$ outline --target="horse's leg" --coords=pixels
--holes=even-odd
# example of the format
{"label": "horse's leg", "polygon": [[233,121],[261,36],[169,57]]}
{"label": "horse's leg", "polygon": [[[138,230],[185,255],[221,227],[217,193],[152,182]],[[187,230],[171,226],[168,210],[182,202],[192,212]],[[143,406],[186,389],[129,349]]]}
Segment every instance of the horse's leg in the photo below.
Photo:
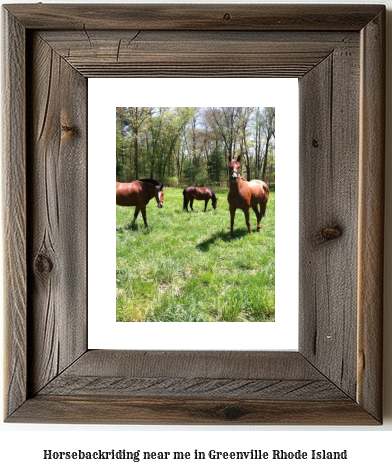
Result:
{"label": "horse's leg", "polygon": [[206,212],[207,206],[210,198],[207,198],[205,201],[205,207],[204,212]]}
{"label": "horse's leg", "polygon": [[134,226],[138,215],[140,210],[137,206],[135,209],[134,216],[131,226],[133,227]]}
{"label": "horse's leg", "polygon": [[145,227],[148,227],[146,216],[146,207],[143,207],[141,210],[143,219],[144,221]]}
{"label": "horse's leg", "polygon": [[249,234],[251,234],[252,233],[250,225],[250,208],[246,208],[248,209],[243,210],[245,218],[246,224],[247,225]]}
{"label": "horse's leg", "polygon": [[257,221],[257,232],[260,232],[260,223],[262,216],[261,212],[259,212],[258,207],[258,205],[254,205],[256,206],[252,206],[252,208],[256,215]]}
{"label": "horse's leg", "polygon": [[236,208],[234,207],[230,207],[231,224],[230,231],[230,236],[233,236],[233,231],[234,223]]}
{"label": "horse's leg", "polygon": [[191,197],[189,203],[190,201],[190,207],[193,212],[193,205],[194,199],[195,198]]}

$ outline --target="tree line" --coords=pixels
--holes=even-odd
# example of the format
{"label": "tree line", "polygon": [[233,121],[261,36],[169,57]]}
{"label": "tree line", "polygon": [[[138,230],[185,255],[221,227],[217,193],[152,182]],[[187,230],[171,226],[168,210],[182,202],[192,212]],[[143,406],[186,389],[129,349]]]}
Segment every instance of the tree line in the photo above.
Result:
{"label": "tree line", "polygon": [[229,156],[233,157],[242,156],[242,175],[247,179],[261,179],[269,184],[275,183],[275,107],[266,107],[118,107],[116,111],[116,181],[129,182],[137,179],[148,178],[159,180],[169,186],[188,184],[203,185],[226,186],[228,179],[227,164]]}

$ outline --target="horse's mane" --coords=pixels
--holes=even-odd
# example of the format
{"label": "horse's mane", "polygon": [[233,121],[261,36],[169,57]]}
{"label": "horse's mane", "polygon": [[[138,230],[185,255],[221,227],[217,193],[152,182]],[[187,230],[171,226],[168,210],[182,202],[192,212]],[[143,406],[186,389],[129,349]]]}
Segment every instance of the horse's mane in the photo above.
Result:
{"label": "horse's mane", "polygon": [[163,187],[162,183],[159,182],[153,179],[151,179],[145,178],[147,179],[139,179],[138,181],[144,182],[146,183],[153,184],[155,186]]}

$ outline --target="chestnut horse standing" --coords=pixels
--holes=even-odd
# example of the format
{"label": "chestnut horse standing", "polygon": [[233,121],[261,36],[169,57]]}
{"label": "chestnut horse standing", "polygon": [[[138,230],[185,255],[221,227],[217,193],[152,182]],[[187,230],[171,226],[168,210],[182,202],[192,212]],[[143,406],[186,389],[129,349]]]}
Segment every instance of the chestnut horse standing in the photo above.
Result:
{"label": "chestnut horse standing", "polygon": [[[260,232],[260,222],[263,216],[264,217],[269,195],[269,189],[266,183],[260,180],[252,180],[248,182],[240,176],[241,162],[241,154],[237,159],[232,160],[229,156],[229,166],[230,188],[228,197],[231,219],[231,227],[230,234],[232,237],[236,209],[239,208],[244,212],[246,224],[248,228],[248,232],[251,233],[250,222],[250,208],[251,206],[256,215],[257,219],[257,232]],[[258,205],[260,205],[260,210],[259,212]]]}
{"label": "chestnut horse standing", "polygon": [[163,184],[162,184],[155,180],[149,179],[140,179],[142,180],[137,180],[130,183],[122,183],[116,182],[116,204],[122,206],[136,206],[132,226],[133,226],[140,211],[141,211],[145,226],[148,227],[146,216],[146,207],[150,200],[155,197],[159,208],[163,208],[163,200],[164,196],[163,189]]}
{"label": "chestnut horse standing", "polygon": [[218,199],[213,191],[208,187],[196,187],[190,186],[183,191],[184,200],[183,209],[188,212],[188,202],[192,211],[193,211],[193,204],[194,200],[205,200],[205,205],[204,212],[206,211],[208,202],[211,198],[213,208],[217,210],[217,201]]}

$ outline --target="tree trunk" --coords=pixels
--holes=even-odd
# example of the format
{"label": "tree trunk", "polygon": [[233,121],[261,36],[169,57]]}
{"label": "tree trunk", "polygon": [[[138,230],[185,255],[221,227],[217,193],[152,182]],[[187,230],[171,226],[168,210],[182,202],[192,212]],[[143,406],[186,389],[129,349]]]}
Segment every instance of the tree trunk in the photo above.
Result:
{"label": "tree trunk", "polygon": [[270,135],[267,136],[267,137],[265,149],[264,158],[263,168],[262,175],[262,179],[264,182],[266,171],[267,165],[268,151],[269,147]]}
{"label": "tree trunk", "polygon": [[139,179],[139,175],[138,158],[138,131],[139,130],[135,129],[135,136],[134,147],[135,155],[134,159],[135,163],[135,179],[137,180]]}

